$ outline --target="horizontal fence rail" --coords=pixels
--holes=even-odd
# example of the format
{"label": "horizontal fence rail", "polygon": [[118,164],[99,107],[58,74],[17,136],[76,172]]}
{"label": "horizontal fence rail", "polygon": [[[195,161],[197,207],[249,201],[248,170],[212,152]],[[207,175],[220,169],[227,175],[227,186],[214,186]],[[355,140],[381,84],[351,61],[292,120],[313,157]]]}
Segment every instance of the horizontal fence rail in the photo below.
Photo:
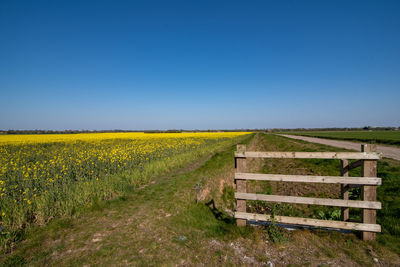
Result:
{"label": "horizontal fence rail", "polygon": [[[377,224],[370,224],[349,222],[335,221],[331,221],[315,219],[295,217],[281,216],[274,216],[274,221],[278,223],[286,224],[299,225],[311,226],[315,227],[334,228],[348,230],[354,230],[372,232],[381,232],[381,226]],[[241,212],[235,212],[235,218],[248,220],[259,221],[271,221],[272,218],[271,215],[261,214],[257,214]]]}
{"label": "horizontal fence rail", "polygon": [[235,198],[245,200],[260,200],[269,202],[273,202],[298,204],[319,205],[328,206],[345,207],[356,208],[377,209],[381,209],[381,202],[367,201],[350,200],[334,199],[318,198],[304,197],[285,196],[277,195],[271,195],[248,193],[235,193]]}
{"label": "horizontal fence rail", "polygon": [[381,178],[375,177],[353,177],[331,176],[322,176],[300,175],[291,175],[269,174],[245,173],[235,173],[235,179],[252,180],[268,181],[287,182],[293,182],[316,183],[346,184],[367,185],[381,185]]}
{"label": "horizontal fence rail", "polygon": [[352,152],[235,152],[235,158],[276,158],[299,159],[354,159],[373,160],[377,160],[381,158],[381,154],[379,153]]}
{"label": "horizontal fence rail", "polygon": [[[381,226],[376,223],[376,210],[382,208],[381,203],[376,201],[376,186],[382,184],[382,179],[376,176],[377,160],[381,158],[380,154],[375,152],[375,147],[372,145],[362,145],[362,152],[258,152],[246,151],[246,145],[238,145],[235,155],[235,163],[236,170],[235,175],[236,193],[235,191],[236,207],[235,217],[239,226],[244,226],[248,220],[270,222],[272,219],[271,215],[248,213],[246,211],[246,200],[252,200],[285,203],[312,205],[317,205],[341,207],[342,211],[342,221],[336,221],[284,216],[274,216],[273,220],[278,223],[287,224],[363,231],[363,240],[375,240],[377,232],[381,232]],[[315,159],[341,159],[341,176],[290,175],[278,174],[268,174],[246,173],[246,158],[260,158]],[[309,197],[288,196],[247,193],[246,182],[248,180],[283,182],[320,183],[340,184],[342,199],[313,198]],[[349,222],[349,208],[362,208],[362,223],[356,222]],[[362,186],[362,200],[349,200],[349,188]],[[348,177],[349,170],[362,166],[362,177]],[[349,163],[349,159],[358,160],[353,162]]]}

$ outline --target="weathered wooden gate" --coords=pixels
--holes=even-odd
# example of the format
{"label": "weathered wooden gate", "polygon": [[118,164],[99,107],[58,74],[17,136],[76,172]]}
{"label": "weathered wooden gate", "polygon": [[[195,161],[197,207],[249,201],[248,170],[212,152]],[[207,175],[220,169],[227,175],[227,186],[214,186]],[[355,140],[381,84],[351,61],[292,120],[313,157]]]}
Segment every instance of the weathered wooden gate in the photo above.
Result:
{"label": "weathered wooden gate", "polygon": [[[374,240],[376,237],[376,232],[381,232],[381,226],[376,223],[376,210],[381,208],[381,203],[376,201],[377,195],[376,186],[381,184],[381,179],[377,177],[377,161],[381,155],[375,152],[375,145],[362,145],[362,152],[254,152],[246,151],[246,145],[238,145],[235,155],[236,168],[235,177],[236,188],[235,197],[237,205],[235,215],[238,226],[245,226],[247,220],[262,221],[271,221],[271,215],[248,213],[246,211],[246,200],[259,200],[271,202],[334,206],[342,208],[341,217],[342,221],[336,221],[294,217],[280,216],[274,216],[275,222],[287,224],[363,231],[363,240]],[[299,175],[265,174],[246,173],[246,158],[319,159],[341,159],[341,176],[321,176]],[[329,183],[341,185],[341,193],[342,199],[332,199],[288,196],[247,193],[246,184],[247,180],[290,182],[315,183]],[[362,223],[356,222],[349,222],[349,208],[362,208]],[[354,186],[362,186],[362,200],[349,200],[349,189]],[[349,170],[360,166],[362,167],[362,177],[348,177]],[[356,161],[349,164],[348,159],[355,159]]]}

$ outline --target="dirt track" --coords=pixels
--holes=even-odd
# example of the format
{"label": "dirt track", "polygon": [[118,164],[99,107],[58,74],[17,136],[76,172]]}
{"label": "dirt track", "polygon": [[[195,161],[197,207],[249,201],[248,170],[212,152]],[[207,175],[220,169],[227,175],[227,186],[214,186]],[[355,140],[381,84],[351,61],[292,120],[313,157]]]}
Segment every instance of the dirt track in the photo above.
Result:
{"label": "dirt track", "polygon": [[[361,150],[361,143],[352,142],[326,139],[310,137],[303,136],[287,135],[280,135],[282,136],[294,139],[302,140],[304,141],[322,144],[340,148],[351,149],[359,151]],[[400,148],[385,146],[377,145],[377,152],[378,152],[382,153],[383,157],[391,158],[393,159],[400,160]]]}

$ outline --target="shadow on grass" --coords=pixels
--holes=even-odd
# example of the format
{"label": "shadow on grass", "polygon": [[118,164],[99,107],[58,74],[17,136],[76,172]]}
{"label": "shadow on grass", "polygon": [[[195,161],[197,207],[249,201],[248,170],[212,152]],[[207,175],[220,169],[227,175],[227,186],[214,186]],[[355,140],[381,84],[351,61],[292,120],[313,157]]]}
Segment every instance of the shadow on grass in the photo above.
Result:
{"label": "shadow on grass", "polygon": [[236,225],[236,222],[234,218],[223,212],[222,212],[216,208],[215,204],[214,199],[212,199],[208,202],[204,204],[210,209],[214,216],[217,220],[225,222],[227,224]]}

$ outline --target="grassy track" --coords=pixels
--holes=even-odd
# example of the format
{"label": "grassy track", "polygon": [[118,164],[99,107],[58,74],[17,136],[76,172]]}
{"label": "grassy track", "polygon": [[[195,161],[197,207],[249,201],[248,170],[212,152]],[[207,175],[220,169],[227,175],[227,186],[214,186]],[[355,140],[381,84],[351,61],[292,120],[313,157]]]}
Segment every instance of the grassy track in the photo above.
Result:
{"label": "grassy track", "polygon": [[363,142],[384,144],[400,146],[400,131],[323,131],[319,132],[288,132],[284,134],[303,135],[301,136],[317,137],[329,139],[345,140],[352,141]]}
{"label": "grassy track", "polygon": [[[242,138],[235,139],[235,135],[226,136],[210,133],[190,134],[133,134],[133,140],[128,133],[124,140],[120,135],[112,134],[106,137],[115,139],[104,139],[104,135],[90,134],[86,135],[14,136],[5,136],[0,140],[15,138],[35,139],[35,142],[0,143],[0,249],[12,249],[13,244],[22,238],[26,229],[33,225],[43,225],[55,218],[77,216],[87,208],[95,203],[120,196],[150,182],[152,178],[189,163],[221,146],[225,146]],[[67,142],[64,138],[75,138]],[[81,140],[77,138],[89,138],[89,140]],[[46,143],[50,139],[53,143]]]}
{"label": "grassy track", "polygon": [[[5,264],[18,263],[34,266],[52,265],[69,266],[96,265],[105,266],[152,266],[167,265],[244,266],[242,265],[264,266],[270,261],[276,266],[320,266],[325,264],[337,266],[372,266],[376,257],[383,266],[395,266],[400,264],[400,257],[387,247],[394,243],[383,244],[379,242],[366,243],[360,240],[352,233],[348,234],[318,230],[301,230],[290,232],[269,227],[236,227],[229,210],[233,202],[233,152],[236,146],[226,143],[192,159],[191,164],[183,165],[167,174],[154,176],[149,185],[134,189],[113,200],[99,202],[77,218],[68,218],[55,220],[46,226],[32,231],[13,253],[5,255],[1,258]],[[249,162],[249,169],[255,172],[325,174],[335,175],[339,162],[322,160],[271,160],[265,161],[253,160]],[[307,151],[338,150],[330,147],[292,140],[278,136],[258,134],[252,139],[243,140],[251,150],[283,151],[288,150]],[[280,192],[307,195],[332,196],[336,194],[332,187],[284,186],[277,184],[255,184],[249,184],[249,191],[272,193]],[[297,211],[311,216],[319,216],[321,212],[305,207],[296,207],[291,210],[287,206],[276,207],[276,212],[295,215]],[[379,171],[388,175],[398,168],[391,161]],[[249,209],[264,208],[269,207],[254,203],[250,203]],[[390,191],[396,191],[397,186],[394,182],[391,187],[384,189]],[[331,210],[322,210],[327,217],[332,216]],[[195,188],[201,188],[200,194],[196,194]],[[196,198],[201,201],[196,204]],[[358,215],[353,213],[353,219]]]}

